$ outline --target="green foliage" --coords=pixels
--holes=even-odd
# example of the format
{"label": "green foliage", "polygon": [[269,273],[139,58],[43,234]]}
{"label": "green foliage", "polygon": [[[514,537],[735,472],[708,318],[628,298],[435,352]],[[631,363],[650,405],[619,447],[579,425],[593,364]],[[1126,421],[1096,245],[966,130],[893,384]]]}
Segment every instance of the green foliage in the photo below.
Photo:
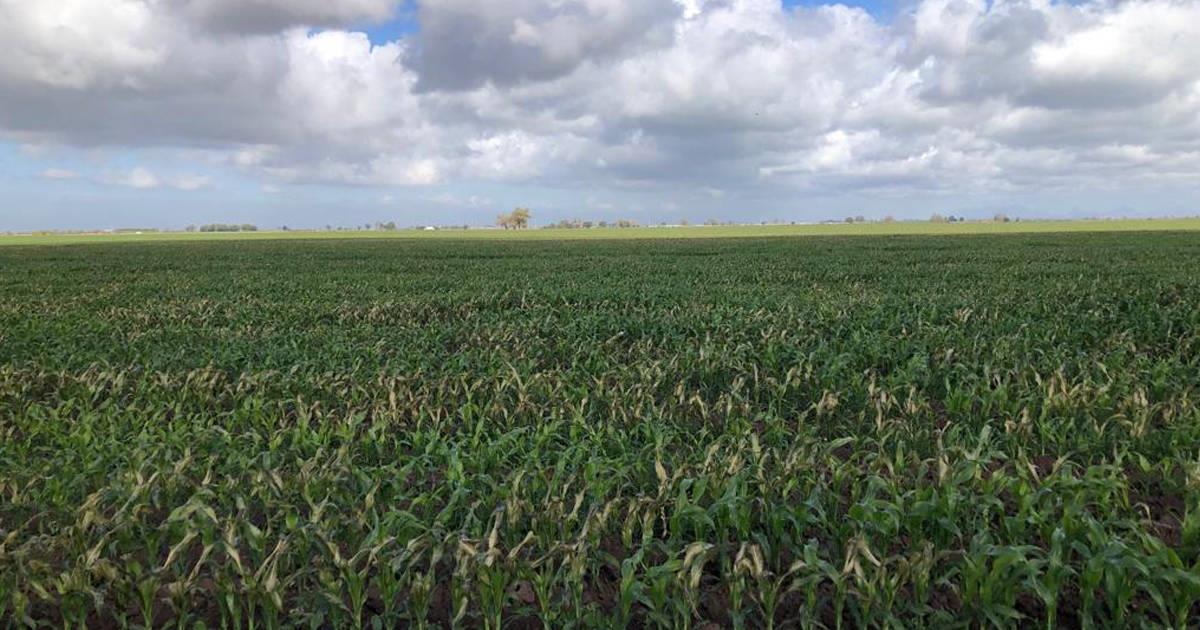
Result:
{"label": "green foliage", "polygon": [[359,240],[148,243],[0,248],[0,618],[8,625],[155,627],[545,627],[720,627],[1143,626],[1195,627],[1200,621],[1200,352],[1200,253],[1192,234],[1157,233],[1004,236],[549,242],[543,241]]}

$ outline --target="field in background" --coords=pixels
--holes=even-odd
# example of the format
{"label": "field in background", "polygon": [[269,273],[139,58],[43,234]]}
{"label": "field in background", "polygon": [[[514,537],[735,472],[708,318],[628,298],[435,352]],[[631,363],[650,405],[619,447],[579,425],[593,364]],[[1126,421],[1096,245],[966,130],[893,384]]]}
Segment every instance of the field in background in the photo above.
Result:
{"label": "field in background", "polygon": [[[1200,616],[1200,238],[1187,232],[944,237],[762,239],[560,242],[457,241],[165,242],[0,248],[0,619],[57,626],[254,627],[694,627],[1198,626]],[[689,229],[679,233],[742,235],[759,228]]]}
{"label": "field in background", "polygon": [[411,229],[392,231],[265,231],[237,233],[51,234],[0,236],[0,245],[34,245],[123,242],[310,239],[433,239],[594,240],[713,238],[757,238],[795,236],[1016,234],[1029,233],[1153,231],[1200,231],[1200,219],[1183,219],[1067,221],[1025,221],[1005,223],[952,223],[906,222],[885,223],[792,225],[686,226],[623,228],[500,230],[496,229],[454,229],[430,231]]}

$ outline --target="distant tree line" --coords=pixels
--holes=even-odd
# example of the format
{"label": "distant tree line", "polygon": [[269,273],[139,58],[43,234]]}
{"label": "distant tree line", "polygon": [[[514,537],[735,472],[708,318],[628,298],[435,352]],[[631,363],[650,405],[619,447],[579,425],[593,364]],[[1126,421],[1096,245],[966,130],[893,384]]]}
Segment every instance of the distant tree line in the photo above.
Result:
{"label": "distant tree line", "polygon": [[258,226],[251,224],[223,224],[218,223],[214,224],[207,224],[199,226],[190,225],[186,229],[187,232],[204,232],[208,233],[215,232],[254,232],[258,231]]}
{"label": "distant tree line", "polygon": [[555,223],[549,224],[543,227],[550,229],[589,229],[597,226],[596,222],[588,220],[572,219],[564,219]]}
{"label": "distant tree line", "polygon": [[[971,221],[980,222],[987,221],[982,219],[970,220],[966,217],[953,215],[944,215],[940,213],[933,213],[928,220],[932,223],[959,223]],[[894,223],[898,220],[892,215],[887,215],[880,219],[868,219],[862,215],[846,216],[841,222],[848,224],[873,222]],[[999,223],[1020,222],[1020,219],[1010,218],[1006,213],[997,213],[991,219],[992,222]],[[836,223],[839,221],[833,220],[828,220],[823,223]]]}
{"label": "distant tree line", "polygon": [[[551,229],[633,228],[641,226],[637,221],[628,219],[592,221],[575,218],[561,220],[541,227]],[[363,230],[394,231],[402,229],[469,229],[468,225],[426,226],[400,227],[393,221],[365,223],[360,226],[344,227],[324,226],[327,231],[344,231]],[[529,228],[532,212],[520,206],[511,212],[498,215],[496,224],[500,228],[517,230]],[[215,224],[189,225],[186,232],[256,232],[259,228],[252,224]],[[846,216],[841,222],[849,224],[874,222],[893,223],[898,220],[892,215],[869,219],[862,215]],[[957,223],[969,221],[966,217],[933,213],[928,220],[932,223]],[[1010,218],[1006,213],[996,213],[991,220],[998,223],[1020,222],[1020,218]],[[734,225],[732,221],[724,222],[711,218],[702,223],[707,226]],[[156,231],[151,228],[122,228],[120,232],[142,231],[147,232]],[[823,223],[838,223],[838,220],[827,220]],[[680,224],[686,227],[690,223],[685,220]],[[288,226],[282,226],[280,230],[289,231]],[[764,226],[769,222],[763,221]]]}
{"label": "distant tree line", "polygon": [[639,227],[640,225],[637,221],[626,219],[621,219],[611,222],[603,220],[599,221],[595,221],[575,219],[569,219],[550,224],[545,225],[544,228],[551,229],[580,229],[603,228],[628,228]]}
{"label": "distant tree line", "polygon": [[[933,213],[929,220],[933,223],[959,223],[968,221],[967,217],[955,216],[953,215],[945,216],[939,213]],[[1020,221],[1020,219],[1013,219],[1004,213],[997,213],[992,217],[992,222],[999,223],[1007,223],[1015,221]]]}

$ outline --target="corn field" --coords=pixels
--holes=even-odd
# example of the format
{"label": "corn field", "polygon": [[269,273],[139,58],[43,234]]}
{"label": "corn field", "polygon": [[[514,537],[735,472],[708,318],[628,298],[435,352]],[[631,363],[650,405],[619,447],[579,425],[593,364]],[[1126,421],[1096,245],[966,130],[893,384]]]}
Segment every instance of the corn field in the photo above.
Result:
{"label": "corn field", "polygon": [[0,251],[0,627],[183,628],[609,628],[1196,627],[1200,615],[1200,238],[1184,233],[573,242],[433,241],[189,242],[6,247]]}

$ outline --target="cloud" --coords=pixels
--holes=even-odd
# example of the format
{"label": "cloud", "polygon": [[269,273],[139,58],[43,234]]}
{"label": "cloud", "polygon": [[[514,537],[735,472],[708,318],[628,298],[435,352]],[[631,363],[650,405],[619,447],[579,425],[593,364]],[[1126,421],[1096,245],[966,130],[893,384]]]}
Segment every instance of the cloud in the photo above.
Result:
{"label": "cloud", "polygon": [[675,19],[681,14],[681,6],[672,0],[507,0],[503,2],[479,2],[475,0],[425,0],[419,4],[420,31],[417,37],[414,64],[420,76],[418,87],[423,90],[475,88],[489,82],[501,86],[563,77],[587,62],[601,62],[670,44]]}
{"label": "cloud", "polygon": [[237,34],[271,33],[298,26],[339,27],[367,21],[379,22],[388,19],[396,9],[398,0],[172,0],[184,17],[190,21],[217,32]]}
{"label": "cloud", "polygon": [[6,54],[0,57],[0,81],[27,90],[40,88],[81,90],[100,87],[133,86],[136,73],[161,65],[168,52],[166,44],[155,36],[153,6],[141,0],[57,0],[53,2],[23,2],[19,0],[0,0],[0,40],[5,42]]}
{"label": "cloud", "polygon": [[[351,26],[388,18],[400,4],[382,0],[59,0],[55,2],[0,1],[0,36],[8,46],[0,64],[0,136],[16,143],[119,151],[135,148],[183,149],[208,156],[205,167],[229,169],[272,191],[288,183],[421,188],[483,183],[562,190],[608,190],[646,196],[648,206],[660,207],[682,189],[723,191],[710,201],[732,204],[748,195],[922,194],[957,190],[987,192],[1134,186],[1200,180],[1200,1],[920,0],[889,23],[844,5],[785,7],[777,0],[422,0],[414,5],[420,29],[394,42],[374,42]],[[171,178],[136,169],[107,180],[136,188],[200,189],[212,185],[207,177]]]}
{"label": "cloud", "polygon": [[1114,108],[1152,104],[1178,91],[1194,88],[1200,61],[1200,3],[1136,3],[1130,2],[1111,12],[1093,18],[1084,25],[1035,44],[1031,49],[1032,85],[1025,94],[1026,102],[1051,108]]}
{"label": "cloud", "polygon": [[916,13],[909,31],[911,45],[902,57],[911,66],[919,66],[923,96],[932,101],[953,102],[1001,99],[1012,105],[1062,109],[1117,109],[1155,103],[1176,90],[1193,85],[1197,78],[1196,65],[1200,60],[1200,3],[1159,0],[1111,3],[1094,1],[1080,6],[1029,0],[1006,0],[989,6],[981,0],[925,0]]}
{"label": "cloud", "polygon": [[158,177],[148,170],[141,167],[137,167],[127,172],[107,175],[101,178],[102,182],[114,185],[143,190],[153,189],[159,187],[160,183]]}
{"label": "cloud", "polygon": [[210,186],[212,182],[211,178],[207,176],[187,175],[179,175],[167,177],[160,177],[145,167],[136,167],[128,171],[111,173],[100,176],[96,181],[106,184],[142,190],[147,190],[166,187],[185,192],[197,191]]}
{"label": "cloud", "polygon": [[[476,195],[460,196],[447,192],[443,192],[425,199],[428,201],[442,205],[476,208],[487,208],[495,205],[494,200],[490,198]],[[390,197],[385,197],[385,201],[391,203],[395,199]]]}
{"label": "cloud", "polygon": [[40,175],[43,179],[60,180],[65,180],[76,179],[80,176],[75,172],[70,170],[57,168],[51,168],[43,171]]}

